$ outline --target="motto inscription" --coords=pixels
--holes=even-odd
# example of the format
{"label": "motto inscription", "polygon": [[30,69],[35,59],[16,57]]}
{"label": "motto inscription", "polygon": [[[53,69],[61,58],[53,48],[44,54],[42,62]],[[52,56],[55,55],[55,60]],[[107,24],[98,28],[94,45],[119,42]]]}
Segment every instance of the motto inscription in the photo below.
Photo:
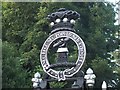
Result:
{"label": "motto inscription", "polygon": [[[64,80],[68,77],[70,77],[77,73],[79,71],[83,64],[85,59],[86,54],[86,50],[85,45],[83,41],[78,35],[73,32],[69,31],[59,31],[49,36],[46,41],[45,41],[41,50],[40,57],[40,61],[44,71],[49,75],[54,78],[58,79],[59,80],[57,81]],[[78,57],[76,62],[76,66],[68,69],[66,69],[62,71],[57,71],[55,70],[50,68],[49,59],[48,61],[47,53],[49,48],[52,43],[53,42],[58,39],[60,38],[64,38],[62,37],[66,37],[70,39],[75,42],[76,46],[77,44],[78,52]]]}

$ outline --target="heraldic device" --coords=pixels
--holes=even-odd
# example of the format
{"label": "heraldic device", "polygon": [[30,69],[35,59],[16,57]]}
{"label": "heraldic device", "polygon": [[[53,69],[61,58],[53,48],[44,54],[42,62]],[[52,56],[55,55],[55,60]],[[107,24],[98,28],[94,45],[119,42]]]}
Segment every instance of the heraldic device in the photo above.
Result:
{"label": "heraldic device", "polygon": [[[41,50],[40,55],[40,61],[43,69],[45,73],[51,77],[58,80],[58,81],[62,81],[66,80],[66,79],[71,77],[80,71],[81,68],[85,60],[86,54],[86,50],[85,45],[83,41],[80,36],[75,33],[76,30],[74,29],[75,21],[79,19],[80,18],[80,14],[75,11],[69,10],[64,9],[66,8],[59,8],[57,12],[51,13],[53,14],[48,15],[47,19],[50,21],[50,25],[52,29],[50,34],[49,36],[44,43]],[[76,62],[69,62],[69,57],[68,59],[69,52],[69,48],[68,48],[70,44],[67,43],[70,41],[71,41],[75,43],[77,51],[77,56],[76,60],[73,60]],[[52,51],[53,50],[56,48],[56,53],[58,54],[56,60],[57,61],[53,64],[51,64],[49,58],[48,59],[48,55],[49,47]]]}

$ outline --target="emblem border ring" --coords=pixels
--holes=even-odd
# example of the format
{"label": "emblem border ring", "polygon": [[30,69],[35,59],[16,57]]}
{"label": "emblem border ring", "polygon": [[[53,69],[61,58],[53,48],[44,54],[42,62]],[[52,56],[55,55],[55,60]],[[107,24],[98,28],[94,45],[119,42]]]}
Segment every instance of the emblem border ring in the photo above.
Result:
{"label": "emblem border ring", "polygon": [[[61,80],[65,80],[67,76],[68,77],[71,77],[78,72],[81,68],[85,60],[86,54],[86,48],[84,43],[82,39],[75,33],[71,31],[60,31],[56,32],[52,34],[47,38],[42,47],[40,54],[40,61],[44,71],[45,72],[52,77],[58,79],[60,82],[61,78],[59,75],[60,72],[64,73],[63,74],[62,78],[63,77],[65,77]],[[76,62],[76,66],[69,69],[65,69],[64,71],[57,71],[53,69],[49,68],[50,66],[47,55],[48,50],[51,44],[56,40],[60,38],[63,38],[61,37],[66,37],[72,39],[70,40],[74,41],[77,46],[78,52],[78,57]]]}

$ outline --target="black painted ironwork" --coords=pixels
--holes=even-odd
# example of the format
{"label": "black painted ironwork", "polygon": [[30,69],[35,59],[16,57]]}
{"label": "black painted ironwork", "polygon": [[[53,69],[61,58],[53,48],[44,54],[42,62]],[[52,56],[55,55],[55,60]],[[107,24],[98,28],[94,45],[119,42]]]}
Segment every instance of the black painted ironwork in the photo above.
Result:
{"label": "black painted ironwork", "polygon": [[[84,79],[84,73],[80,69],[82,66],[83,65],[86,53],[86,51],[84,43],[80,37],[76,34],[75,35],[75,31],[73,27],[75,23],[75,19],[76,20],[80,18],[80,14],[75,11],[64,9],[66,8],[61,8],[57,11],[49,15],[48,15],[47,19],[51,22],[50,23],[52,30],[50,35],[43,45],[40,56],[41,62],[43,69],[46,73],[43,78],[43,81],[46,81],[49,85],[49,82],[58,80],[59,81],[67,81],[71,80],[74,81],[73,88],[77,86],[77,88],[81,88],[83,87]],[[68,47],[67,43],[70,39],[74,41],[76,44],[78,48],[78,58],[76,62],[72,63],[73,62],[68,62],[68,56],[69,50],[68,52]],[[56,63],[50,65],[46,54],[48,49],[52,42],[53,44],[52,48],[58,48],[56,52],[58,55]],[[54,70],[55,68],[59,68],[59,71]],[[47,85],[46,87],[48,87]]]}
{"label": "black painted ironwork", "polygon": [[[59,11],[50,14],[50,15],[47,16],[47,18],[49,21],[54,23],[54,27],[53,25],[52,28],[54,30],[50,31],[53,33],[59,30],[64,30],[66,26],[67,28],[67,30],[71,30],[74,31],[74,29],[72,29],[74,25],[75,24],[70,23],[70,20],[76,20],[80,18],[80,14],[75,11],[64,9],[66,8],[61,8],[59,9],[57,10]],[[64,18],[68,19],[65,23],[63,20]],[[60,19],[60,22],[58,23],[55,21],[58,19]],[[62,29],[57,29],[57,28],[61,28]]]}

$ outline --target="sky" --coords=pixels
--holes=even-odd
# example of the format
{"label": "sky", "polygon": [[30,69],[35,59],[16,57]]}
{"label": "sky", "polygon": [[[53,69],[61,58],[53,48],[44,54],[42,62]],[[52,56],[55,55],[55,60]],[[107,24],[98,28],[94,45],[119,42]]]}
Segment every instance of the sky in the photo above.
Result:
{"label": "sky", "polygon": [[105,1],[114,2],[118,2],[120,0],[107,0]]}

